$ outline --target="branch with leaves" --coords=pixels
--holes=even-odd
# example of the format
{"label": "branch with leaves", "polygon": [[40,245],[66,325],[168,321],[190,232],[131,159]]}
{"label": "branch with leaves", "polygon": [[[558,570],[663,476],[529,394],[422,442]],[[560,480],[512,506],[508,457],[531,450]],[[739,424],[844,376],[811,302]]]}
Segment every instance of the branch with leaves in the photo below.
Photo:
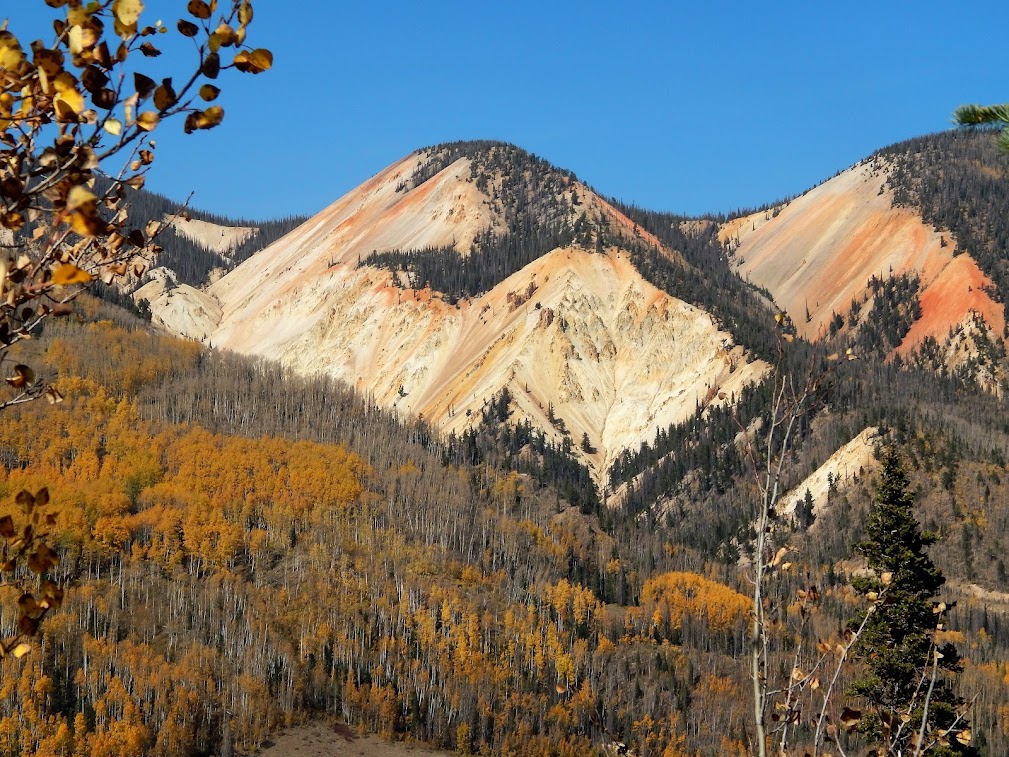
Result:
{"label": "branch with leaves", "polygon": [[[271,53],[246,46],[247,30],[254,16],[250,0],[188,1],[186,18],[178,19],[177,32],[193,42],[192,59],[179,67],[185,84],[177,89],[169,76],[157,82],[138,69],[145,60],[162,55],[153,40],[171,32],[162,23],[143,24],[144,3],[140,0],[44,0],[49,7],[63,11],[53,22],[53,38],[24,43],[4,21],[0,27],[0,369],[11,391],[0,399],[0,410],[46,396],[52,404],[64,399],[57,388],[42,380],[15,348],[34,335],[48,318],[70,314],[72,301],[97,280],[110,284],[130,273],[139,278],[160,250],[156,238],[174,219],[135,226],[126,199],[126,187],[141,189],[155,158],[154,132],[170,119],[181,118],[185,133],[214,128],[223,121],[224,109],[214,102],[222,91],[213,82],[227,69],[256,74],[272,67]],[[19,589],[17,633],[0,642],[0,655],[24,655],[47,613],[61,605],[64,589],[43,575],[59,561],[46,539],[45,528],[54,524],[56,515],[45,511],[49,498],[47,488],[32,494],[23,490],[15,499],[22,512],[0,517],[0,574]]]}
{"label": "branch with leaves", "polygon": [[47,6],[65,11],[53,23],[53,38],[22,43],[5,21],[0,31],[0,344],[0,368],[16,394],[0,400],[0,408],[46,396],[54,403],[62,399],[58,391],[42,382],[30,367],[9,357],[12,346],[30,337],[47,318],[70,313],[69,303],[97,279],[110,284],[130,273],[139,278],[160,249],[156,240],[172,219],[138,228],[131,221],[125,187],[142,188],[155,157],[154,133],[165,121],[180,117],[185,133],[214,128],[224,120],[224,109],[214,102],[222,91],[214,82],[227,69],[256,74],[273,66],[270,51],[248,47],[245,38],[254,14],[250,0],[213,1],[190,0],[175,30],[194,44],[190,62],[179,67],[184,85],[176,87],[171,76],[157,81],[140,71],[144,61],[163,54],[153,41],[171,31],[160,23],[144,24],[142,0],[107,0],[85,4],[79,0],[44,0]]}
{"label": "branch with leaves", "polygon": [[960,126],[989,126],[1000,127],[997,142],[1001,150],[1009,153],[1009,104],[1003,104],[983,106],[972,104],[957,108],[953,116],[953,122]]}
{"label": "branch with leaves", "polygon": [[54,525],[57,518],[55,512],[48,511],[49,491],[45,487],[34,494],[23,489],[14,499],[20,514],[15,511],[0,517],[0,573],[3,577],[2,585],[13,586],[19,595],[17,602],[18,612],[15,634],[0,641],[0,657],[11,655],[19,658],[31,651],[32,646],[29,639],[36,635],[43,620],[49,612],[61,606],[65,590],[44,575],[58,564],[59,557],[46,541],[48,535],[45,529]]}

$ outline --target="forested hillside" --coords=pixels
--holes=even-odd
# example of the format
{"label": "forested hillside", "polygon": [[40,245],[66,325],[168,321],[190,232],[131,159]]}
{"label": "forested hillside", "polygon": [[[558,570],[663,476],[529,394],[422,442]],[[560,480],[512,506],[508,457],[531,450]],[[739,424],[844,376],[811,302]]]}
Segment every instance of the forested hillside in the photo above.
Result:
{"label": "forested hillside", "polygon": [[[656,524],[657,511],[584,514],[551,485],[554,467],[537,476],[495,467],[525,456],[493,423],[478,441],[445,443],[422,425],[405,426],[330,381],[295,379],[275,368],[149,333],[132,317],[91,301],[78,319],[53,322],[33,349],[42,349],[69,401],[61,406],[33,405],[8,415],[0,439],[0,491],[7,502],[20,489],[49,485],[59,526],[60,578],[68,583],[68,602],[44,625],[45,643],[23,661],[5,660],[0,732],[10,754],[214,754],[252,750],[276,728],[325,711],[393,738],[419,739],[463,752],[593,755],[609,740],[625,741],[638,755],[748,754],[745,663],[746,575],[716,542],[685,538],[688,531],[715,535],[730,503],[738,509],[721,533],[724,544],[752,510],[741,475],[709,466],[710,476],[663,488],[679,505]],[[1005,433],[956,425],[984,415],[969,397],[964,408],[922,405],[894,430],[914,464],[925,495],[922,515],[941,526],[940,562],[952,575],[995,588],[1006,513]],[[803,538],[802,570],[772,588],[781,599],[812,581],[825,596],[808,633],[831,639],[858,605],[843,575],[867,500],[868,475],[844,492]],[[1009,633],[1000,599],[975,604],[963,595],[950,638],[962,641],[969,662],[961,680],[965,695],[981,693],[972,716],[978,737],[999,755],[1009,697],[1004,659]],[[812,428],[796,451],[796,475],[873,415],[871,397],[841,397],[836,420]],[[901,386],[908,405],[930,399],[928,385]],[[897,374],[886,373],[867,385],[879,391]],[[488,407],[488,423],[504,411]]]}
{"label": "forested hillside", "polygon": [[211,271],[220,268],[228,268],[241,262],[278,239],[305,221],[306,217],[297,216],[265,220],[232,219],[192,207],[150,191],[126,188],[126,199],[131,211],[131,225],[142,230],[150,221],[161,221],[181,213],[188,217],[226,227],[248,227],[254,229],[252,234],[227,251],[227,259],[170,227],[158,235],[158,243],[163,249],[156,264],[172,269],[177,274],[178,282],[200,287],[207,283]]}
{"label": "forested hillside", "polygon": [[1009,202],[1009,156],[999,151],[992,131],[979,130],[951,130],[916,138],[890,146],[876,153],[894,166],[890,181],[894,191],[893,203],[917,209],[928,223],[952,232],[961,251],[968,252],[994,283],[998,301],[1009,302],[1009,262],[1005,256],[1009,245],[1009,217],[1006,212]]}

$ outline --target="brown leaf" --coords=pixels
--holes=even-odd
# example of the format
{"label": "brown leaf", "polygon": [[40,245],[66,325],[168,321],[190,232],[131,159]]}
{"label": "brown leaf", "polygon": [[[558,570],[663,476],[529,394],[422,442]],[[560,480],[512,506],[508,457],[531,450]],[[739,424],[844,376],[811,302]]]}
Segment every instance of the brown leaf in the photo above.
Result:
{"label": "brown leaf", "polygon": [[[19,389],[29,386],[35,383],[35,375],[33,371],[28,365],[18,364],[14,368],[14,375],[6,378],[6,382],[13,387]],[[20,499],[21,494],[17,495]]]}
{"label": "brown leaf", "polygon": [[59,560],[58,555],[47,545],[43,543],[38,545],[35,551],[28,557],[28,566],[31,571],[37,574],[41,574],[58,564]]}
{"label": "brown leaf", "polygon": [[200,87],[199,94],[204,101],[210,102],[216,99],[219,95],[221,90],[217,87],[209,84],[205,84]]}
{"label": "brown leaf", "polygon": [[44,600],[48,606],[54,609],[60,609],[64,596],[64,589],[54,582],[49,580],[43,580],[40,589]]}
{"label": "brown leaf", "polygon": [[861,711],[845,707],[842,712],[840,718],[840,723],[846,730],[850,732],[857,726],[861,719]]}
{"label": "brown leaf", "polygon": [[202,74],[211,79],[215,79],[218,77],[220,70],[220,58],[218,53],[209,53],[203,63],[201,69]]}
{"label": "brown leaf", "polygon": [[103,88],[92,96],[92,101],[95,107],[105,110],[110,110],[116,105],[116,94],[114,90],[107,88]]}
{"label": "brown leaf", "polygon": [[140,99],[147,99],[154,90],[157,84],[153,79],[135,71],[134,76],[134,87]]}
{"label": "brown leaf", "polygon": [[178,22],[177,27],[180,33],[184,36],[192,38],[196,36],[199,32],[199,27],[188,20],[180,19]]}
{"label": "brown leaf", "polygon": [[171,78],[166,78],[156,90],[154,96],[154,102],[159,111],[164,111],[176,104],[178,100],[176,93],[172,86],[172,82]]}
{"label": "brown leaf", "polygon": [[187,6],[187,9],[190,14],[199,19],[204,20],[209,19],[212,14],[210,7],[204,0],[190,0]]}
{"label": "brown leaf", "polygon": [[25,615],[33,616],[37,615],[40,609],[37,601],[33,594],[25,592],[17,600],[18,610]]}
{"label": "brown leaf", "polygon": [[11,538],[16,534],[12,516],[7,515],[0,518],[0,536],[7,539]]}
{"label": "brown leaf", "polygon": [[23,634],[29,636],[33,636],[37,633],[40,621],[39,620],[23,614],[18,621],[18,630]]}

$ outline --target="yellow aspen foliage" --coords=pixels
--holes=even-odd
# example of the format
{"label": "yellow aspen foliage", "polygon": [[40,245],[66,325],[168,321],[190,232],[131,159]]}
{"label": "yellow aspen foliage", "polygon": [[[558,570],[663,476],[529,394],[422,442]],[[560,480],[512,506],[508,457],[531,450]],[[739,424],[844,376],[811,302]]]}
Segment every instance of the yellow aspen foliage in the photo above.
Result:
{"label": "yellow aspen foliage", "polygon": [[650,624],[648,631],[657,630],[665,635],[679,629],[685,616],[705,619],[710,630],[715,632],[727,630],[747,616],[749,599],[730,588],[694,573],[684,572],[670,572],[651,577],[644,584],[641,592],[640,607],[647,611]]}

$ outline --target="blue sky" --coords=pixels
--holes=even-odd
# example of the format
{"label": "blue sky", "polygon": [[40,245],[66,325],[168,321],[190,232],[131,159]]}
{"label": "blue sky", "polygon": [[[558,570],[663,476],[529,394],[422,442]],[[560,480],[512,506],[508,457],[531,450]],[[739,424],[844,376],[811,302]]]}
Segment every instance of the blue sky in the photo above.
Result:
{"label": "blue sky", "polygon": [[[194,205],[225,214],[257,218],[318,211],[357,184],[417,147],[448,140],[486,138],[510,141],[571,170],[601,192],[649,208],[696,214],[756,205],[804,190],[888,143],[948,127],[950,112],[962,102],[1009,102],[1008,3],[991,1],[690,3],[578,0],[348,3],[319,0],[257,0],[249,41],[275,52],[275,69],[260,76],[223,77],[225,123],[217,130],[184,137],[179,123],[158,129],[159,157],[148,187],[178,199],[195,192]],[[0,10],[20,38],[50,37],[45,21],[52,13],[41,0],[8,0]],[[185,0],[146,0],[148,17],[167,20],[172,29]],[[173,45],[159,63],[176,53]]]}

